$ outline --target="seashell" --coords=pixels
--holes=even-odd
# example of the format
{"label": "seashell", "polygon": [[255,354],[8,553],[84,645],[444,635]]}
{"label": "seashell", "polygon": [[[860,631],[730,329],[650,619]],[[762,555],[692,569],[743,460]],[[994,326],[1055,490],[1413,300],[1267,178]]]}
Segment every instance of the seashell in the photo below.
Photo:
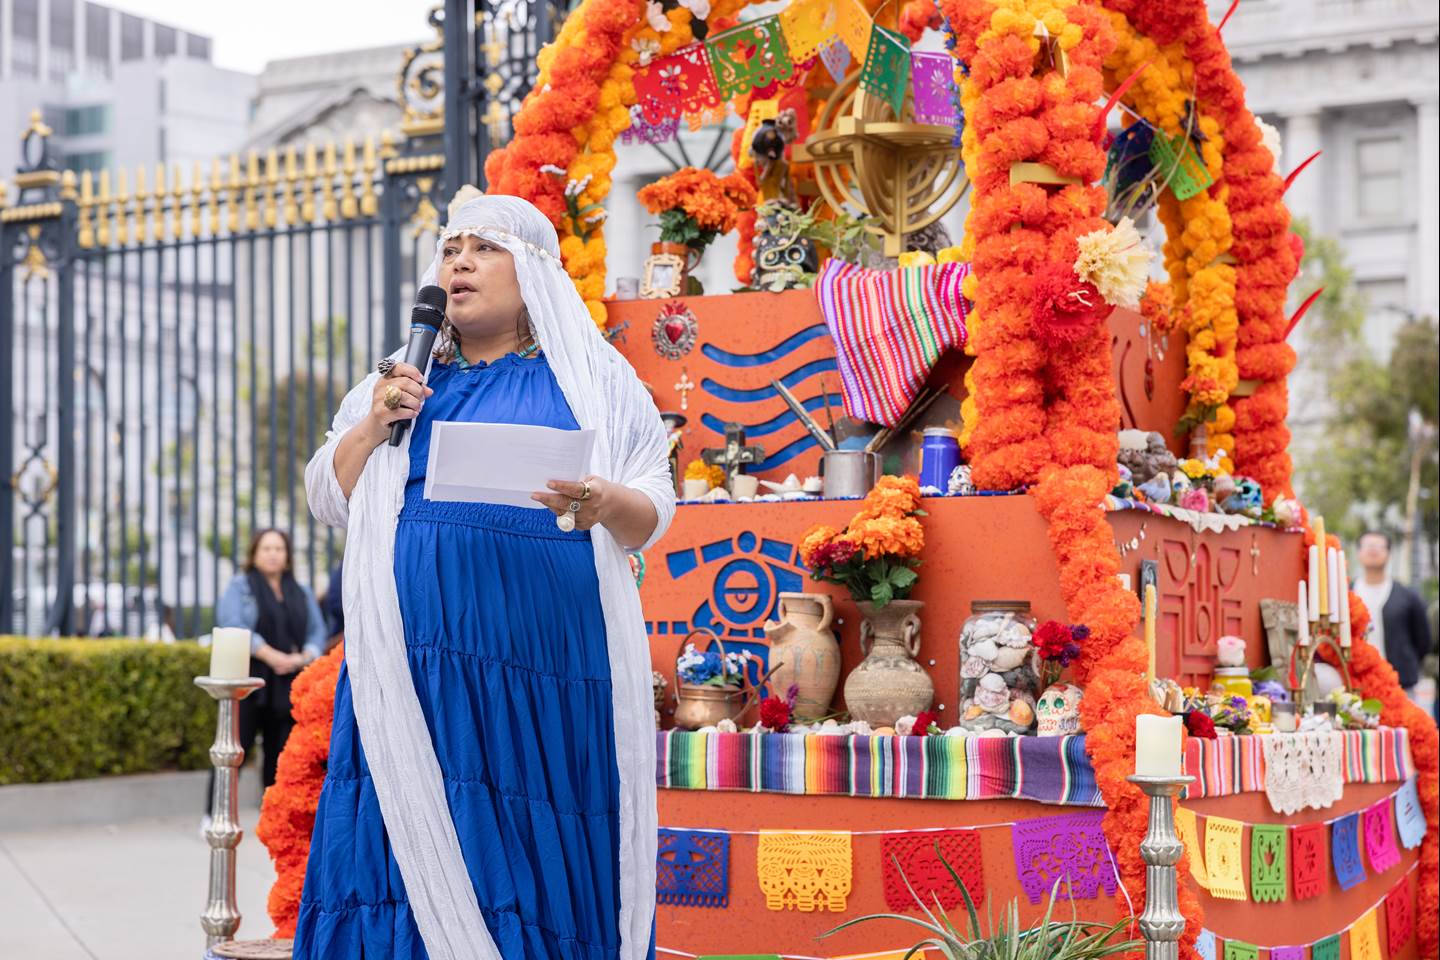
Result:
{"label": "seashell", "polygon": [[962,662],[961,671],[961,677],[967,679],[976,679],[986,674],[990,670],[987,662],[977,657],[968,657]]}
{"label": "seashell", "polygon": [[954,726],[945,731],[944,735],[948,737],[963,737],[969,735],[967,731],[963,728],[958,726]]}
{"label": "seashell", "polygon": [[1005,625],[998,638],[999,642],[1006,646],[1019,646],[1026,645],[1031,642],[1032,634],[1023,624],[1017,621],[1011,621]]}
{"label": "seashell", "polygon": [[727,718],[722,718],[716,723],[715,728],[717,732],[728,733],[734,733],[738,731],[737,725],[733,719]]}
{"label": "seashell", "polygon": [[1023,727],[1029,727],[1035,721],[1035,710],[1023,699],[1017,699],[1010,704],[1009,717],[1015,723]]}
{"label": "seashell", "polygon": [[861,720],[855,720],[848,724],[849,732],[854,735],[872,735],[874,732],[867,721]]}
{"label": "seashell", "polygon": [[990,661],[994,659],[998,653],[998,646],[994,640],[986,639],[973,644],[969,647],[968,652],[969,656],[986,661]]}
{"label": "seashell", "polygon": [[968,639],[972,643],[998,636],[1002,628],[1002,624],[992,619],[986,619],[975,623]]}
{"label": "seashell", "polygon": [[875,736],[892,736],[896,733],[894,728],[889,726],[882,726],[872,729],[871,734]]}
{"label": "seashell", "polygon": [[897,735],[904,736],[913,735],[915,723],[917,718],[910,715],[903,715],[895,722],[895,731]]}
{"label": "seashell", "polygon": [[1003,692],[1007,692],[1007,687],[1003,678],[997,673],[992,672],[987,674],[980,679],[979,686],[981,689],[990,693]]}
{"label": "seashell", "polygon": [[1016,647],[1008,646],[1000,650],[990,662],[990,669],[999,672],[1003,672],[1014,669],[1024,663],[1031,653],[1029,645]]}

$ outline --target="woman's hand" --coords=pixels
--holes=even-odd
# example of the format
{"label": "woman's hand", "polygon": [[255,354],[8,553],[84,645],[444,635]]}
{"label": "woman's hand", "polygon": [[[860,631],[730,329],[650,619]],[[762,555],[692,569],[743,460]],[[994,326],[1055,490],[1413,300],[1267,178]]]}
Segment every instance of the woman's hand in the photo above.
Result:
{"label": "woman's hand", "polygon": [[[533,493],[531,498],[550,509],[557,517],[566,512],[574,513],[576,530],[587,530],[598,524],[604,526],[624,548],[633,549],[643,545],[655,530],[658,518],[655,506],[644,493],[593,475],[578,481],[551,480],[547,485],[551,493]],[[572,504],[578,505],[578,510],[569,511]]]}
{"label": "woman's hand", "polygon": [[[390,376],[379,378],[372,395],[372,408],[360,426],[365,436],[376,445],[387,439],[394,423],[413,420],[419,413],[425,398],[432,395],[434,391],[424,385],[422,372],[413,366],[402,362],[396,362]],[[388,396],[398,396],[398,404],[393,407],[386,401]]]}
{"label": "woman's hand", "polygon": [[262,644],[255,656],[272,669],[277,675],[284,676],[294,673],[305,665],[304,655],[299,653],[286,653],[267,644]]}
{"label": "woman's hand", "polygon": [[579,504],[579,509],[574,512],[576,530],[587,530],[597,524],[607,524],[615,486],[597,476],[590,476],[581,481],[550,481],[547,485],[551,493],[533,493],[532,498],[549,508],[557,517],[570,510],[571,503]]}

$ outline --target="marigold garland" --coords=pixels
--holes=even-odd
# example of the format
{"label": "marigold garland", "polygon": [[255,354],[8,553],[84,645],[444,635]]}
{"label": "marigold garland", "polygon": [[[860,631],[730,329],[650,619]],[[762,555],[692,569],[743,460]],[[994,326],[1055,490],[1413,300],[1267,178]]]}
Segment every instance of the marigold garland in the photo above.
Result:
{"label": "marigold garland", "polygon": [[291,691],[292,714],[296,723],[277,762],[276,783],[265,792],[256,833],[273,860],[277,878],[266,905],[278,937],[294,937],[315,817],[327,765],[337,679],[344,655],[342,643],[296,675]]}
{"label": "marigold garland", "polygon": [[1239,377],[1261,382],[1252,396],[1233,399],[1234,471],[1260,481],[1268,502],[1281,495],[1291,497],[1290,435],[1285,423],[1288,405],[1287,377],[1295,362],[1294,350],[1285,343],[1287,291],[1299,265],[1289,229],[1289,214],[1282,200],[1283,185],[1255,118],[1245,105],[1244,89],[1231,64],[1229,54],[1202,0],[1157,3],[1146,0],[1107,0],[1106,6],[1122,15],[1159,45],[1182,47],[1194,80],[1195,97],[1204,112],[1216,119],[1225,135],[1221,172],[1234,234],[1230,251],[1235,260],[1235,309],[1239,323],[1235,359]]}

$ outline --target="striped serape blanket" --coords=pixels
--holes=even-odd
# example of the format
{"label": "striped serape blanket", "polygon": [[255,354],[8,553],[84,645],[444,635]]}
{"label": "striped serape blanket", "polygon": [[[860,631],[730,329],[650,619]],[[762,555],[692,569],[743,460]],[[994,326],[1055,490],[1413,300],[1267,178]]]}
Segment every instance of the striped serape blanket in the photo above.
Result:
{"label": "striped serape blanket", "polygon": [[1054,804],[1097,806],[1102,804],[1081,736],[1004,738],[889,736],[828,736],[797,734],[704,733],[674,730],[659,732],[657,747],[657,785],[663,788],[953,800],[1027,799]]}
{"label": "striped serape blanket", "polygon": [[[657,732],[657,786],[672,789],[760,792],[817,795],[964,800],[1025,799],[1058,805],[1103,806],[1082,736],[998,738],[722,733],[669,730]],[[1227,736],[1212,740],[1190,738],[1185,746],[1184,773],[1196,778],[1183,796],[1189,799],[1265,791],[1265,763],[1260,736]],[[1345,783],[1403,782],[1415,774],[1406,731],[1402,728],[1335,732],[1342,740],[1342,770]]]}
{"label": "striped serape blanket", "polygon": [[832,258],[819,270],[814,289],[834,344],[846,410],[851,416],[887,426],[894,426],[919,392],[932,367],[947,349],[963,347],[967,336],[965,320],[969,306],[960,289],[971,268],[967,263],[948,263],[882,271],[855,266]]}
{"label": "striped serape blanket", "polygon": [[[1197,778],[1181,796],[1186,799],[1227,796],[1240,793],[1265,791],[1265,762],[1262,741],[1260,736],[1228,736],[1212,740],[1193,738],[1187,740],[1184,759],[1185,773]],[[1415,774],[1408,739],[1408,731],[1402,728],[1380,728],[1371,730],[1337,731],[1330,735],[1341,738],[1342,756],[1341,768],[1343,783],[1374,783],[1403,782]]]}

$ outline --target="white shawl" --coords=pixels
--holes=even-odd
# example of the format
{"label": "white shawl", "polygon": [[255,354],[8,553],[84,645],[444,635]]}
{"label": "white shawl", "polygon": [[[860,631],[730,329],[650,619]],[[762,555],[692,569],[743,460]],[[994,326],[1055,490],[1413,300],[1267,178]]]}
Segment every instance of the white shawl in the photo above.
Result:
{"label": "white shawl", "polygon": [[[336,481],[332,458],[341,437],[368,414],[378,373],[371,373],[344,398],[325,443],[306,467],[306,483],[312,512],[323,522],[348,529],[343,571],[347,662],[359,730],[390,841],[421,936],[432,960],[501,960],[484,923],[461,852],[434,749],[410,675],[393,570],[395,531],[409,465],[409,431],[400,447],[382,444],[373,451],[348,501]],[[665,432],[653,402],[630,365],[602,337],[560,263],[558,238],[550,222],[529,202],[506,195],[475,198],[455,209],[423,283],[434,283],[443,240],[461,234],[484,235],[512,252],[523,297],[540,346],[580,427],[597,431],[591,473],[643,492],[653,502],[659,521],[645,548],[664,535],[675,509]],[[654,910],[657,831],[654,728],[650,658],[638,595],[624,550],[605,529],[596,526],[592,538],[610,659],[619,790],[620,957],[641,960],[647,955]]]}

